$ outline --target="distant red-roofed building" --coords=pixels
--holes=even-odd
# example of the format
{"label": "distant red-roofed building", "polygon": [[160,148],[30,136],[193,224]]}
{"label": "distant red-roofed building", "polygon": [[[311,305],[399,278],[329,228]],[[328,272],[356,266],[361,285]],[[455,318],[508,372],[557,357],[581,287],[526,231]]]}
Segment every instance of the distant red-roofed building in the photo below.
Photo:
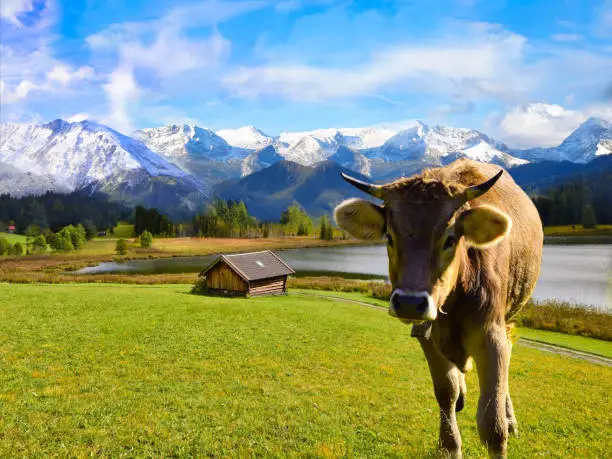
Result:
{"label": "distant red-roofed building", "polygon": [[8,233],[15,233],[16,229],[16,226],[14,225],[9,225],[7,229],[8,231]]}

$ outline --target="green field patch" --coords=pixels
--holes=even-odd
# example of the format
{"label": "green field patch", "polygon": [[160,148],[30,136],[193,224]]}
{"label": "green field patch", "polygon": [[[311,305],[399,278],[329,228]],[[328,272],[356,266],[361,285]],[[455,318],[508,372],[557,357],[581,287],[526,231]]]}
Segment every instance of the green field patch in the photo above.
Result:
{"label": "green field patch", "polygon": [[[296,295],[249,299],[233,299],[189,295],[190,285],[141,286],[112,284],[0,284],[0,404],[0,456],[47,456],[59,453],[68,456],[295,456],[428,457],[435,453],[438,428],[438,412],[425,359],[409,328],[379,310],[326,299]],[[509,442],[509,457],[607,457],[610,445],[604,433],[612,421],[609,368],[516,345],[510,375],[510,385],[522,436]],[[478,438],[475,421],[478,389],[476,372],[470,372],[465,410],[459,414],[465,457],[484,457],[486,453]]]}
{"label": "green field patch", "polygon": [[315,296],[331,297],[332,298],[345,299],[362,302],[383,308],[388,308],[389,302],[385,300],[380,300],[359,292],[343,292],[319,290],[301,289],[293,288],[289,290],[291,294],[297,294]]}
{"label": "green field patch", "polygon": [[130,238],[135,237],[134,226],[133,224],[122,223],[118,223],[114,229],[112,234],[107,234],[108,237],[117,238]]}
{"label": "green field patch", "polygon": [[598,355],[612,359],[612,342],[603,340],[561,333],[543,330],[539,330],[526,328],[518,328],[517,336],[544,343],[557,345],[567,348]]}
{"label": "green field patch", "polygon": [[24,235],[16,234],[12,233],[0,232],[0,238],[4,238],[8,240],[9,243],[14,244],[19,242],[25,246],[26,242],[26,236]]}
{"label": "green field patch", "polygon": [[544,236],[586,236],[584,237],[600,235],[612,235],[612,225],[598,225],[594,228],[585,229],[582,225],[564,225],[560,226],[552,226],[544,227]]}

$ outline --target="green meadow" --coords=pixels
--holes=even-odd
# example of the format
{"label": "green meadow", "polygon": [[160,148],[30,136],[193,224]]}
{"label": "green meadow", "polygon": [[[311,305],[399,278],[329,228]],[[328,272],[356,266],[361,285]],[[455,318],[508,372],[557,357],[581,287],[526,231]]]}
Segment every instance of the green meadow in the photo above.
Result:
{"label": "green meadow", "polygon": [[14,244],[19,242],[25,246],[26,242],[26,236],[18,234],[4,232],[0,232],[0,238],[2,238],[6,239],[9,243]]}
{"label": "green meadow", "polygon": [[[425,360],[409,329],[379,309],[302,295],[248,299],[215,298],[191,295],[189,285],[49,284],[0,284],[0,457],[11,456],[202,456],[433,457],[436,451],[438,412]],[[509,441],[509,457],[607,457],[611,450],[609,433],[612,420],[612,368],[539,351],[518,345],[514,349],[510,385],[522,435]],[[478,389],[476,374],[468,374],[468,398],[459,418],[466,457],[485,457],[485,451],[478,439],[475,418]]]}

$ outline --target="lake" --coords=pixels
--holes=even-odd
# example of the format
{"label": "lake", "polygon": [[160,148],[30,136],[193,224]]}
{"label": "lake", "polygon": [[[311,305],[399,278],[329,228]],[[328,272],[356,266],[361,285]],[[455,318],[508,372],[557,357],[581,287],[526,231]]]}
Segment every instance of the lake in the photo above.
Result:
{"label": "lake", "polygon": [[[604,308],[612,311],[612,245],[604,244],[588,244],[584,245],[544,245],[543,260],[540,278],[533,296],[537,300],[554,299]],[[352,277],[385,279],[388,273],[386,249],[384,245],[371,245],[297,249],[278,251],[279,255],[300,275],[315,274],[337,274]],[[133,260],[120,263],[112,262],[104,263],[77,271],[78,274],[122,273],[163,273],[198,272],[214,260],[215,256],[200,256],[158,259]]]}

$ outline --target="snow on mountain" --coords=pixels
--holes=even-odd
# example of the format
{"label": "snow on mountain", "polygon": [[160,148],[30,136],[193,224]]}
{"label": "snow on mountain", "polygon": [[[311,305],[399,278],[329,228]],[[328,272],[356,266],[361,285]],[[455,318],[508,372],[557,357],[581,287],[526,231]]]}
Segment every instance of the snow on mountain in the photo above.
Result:
{"label": "snow on mountain", "polygon": [[381,146],[396,133],[390,129],[370,127],[368,128],[339,128],[321,129],[305,132],[283,132],[277,139],[279,146],[279,151],[286,159],[306,165],[310,165],[326,160],[336,152],[340,146],[359,151],[375,149]]}
{"label": "snow on mountain", "polygon": [[[11,175],[10,182],[23,193],[37,193],[43,191],[39,184],[33,185],[30,177],[43,177],[47,184],[44,188],[55,191],[71,191],[80,189],[99,190],[112,196],[118,194],[123,200],[140,199],[142,193],[155,196],[155,201],[162,207],[167,193],[175,193],[172,197],[173,205],[184,204],[188,207],[195,205],[195,200],[205,197],[208,189],[204,184],[153,152],[143,142],[121,134],[103,125],[88,121],[70,123],[59,119],[42,125],[4,124],[0,126],[0,163],[11,166],[12,170],[5,173]],[[190,195],[189,199],[179,202],[178,197]],[[10,178],[5,176],[2,183],[8,183]]]}
{"label": "snow on mountain", "polygon": [[330,142],[310,136],[304,136],[289,148],[281,148],[280,154],[286,159],[304,165],[312,165],[324,161],[335,152],[337,146]]}
{"label": "snow on mountain", "polygon": [[186,175],[183,171],[152,152],[141,142],[121,134],[105,126],[89,121],[70,123],[59,119],[45,125],[18,125],[12,124],[2,125],[0,136],[0,160],[21,170],[53,178],[69,188],[74,189],[93,182],[102,180],[121,171],[143,169],[151,176],[163,175],[181,177]]}
{"label": "snow on mountain", "polygon": [[[334,158],[341,147],[362,154],[357,156],[340,151],[345,160],[342,164],[369,176],[371,158],[389,162],[414,160],[434,164],[440,164],[451,158],[463,156],[486,162],[493,162],[510,167],[528,162],[511,156],[507,146],[477,131],[467,129],[444,127],[430,127],[418,121],[413,127],[399,132],[386,128],[379,127],[359,128],[333,128],[299,132],[283,132],[277,137],[267,136],[252,126],[233,130],[224,130],[216,132],[226,139],[229,144],[236,148],[257,149],[262,145],[275,145],[277,153],[287,160],[304,165],[311,165]],[[243,164],[243,173],[250,165]]]}
{"label": "snow on mountain", "polygon": [[53,190],[59,192],[70,192],[68,188],[58,183],[52,178],[34,174],[30,172],[20,170],[15,167],[5,163],[0,163],[0,195],[5,194],[9,194],[15,197],[20,197],[32,194],[40,195],[49,190]]}
{"label": "snow on mountain", "polygon": [[279,155],[274,145],[269,145],[248,155],[241,163],[241,176],[243,177],[268,167],[285,158]]}
{"label": "snow on mountain", "polygon": [[247,126],[236,129],[225,129],[217,131],[216,134],[225,140],[230,145],[241,149],[257,151],[274,143],[275,139],[272,137],[267,135],[253,126]]}
{"label": "snow on mountain", "polygon": [[[298,160],[300,154],[305,154],[304,161],[295,161],[298,162],[306,162],[308,157],[313,158],[318,158],[326,154],[331,155],[336,150],[338,145],[342,144],[342,136],[338,129],[320,129],[315,131],[303,132],[283,132],[278,136],[277,141],[279,145],[279,150],[281,154],[291,160],[288,156],[295,156]],[[318,160],[320,161],[327,159],[323,158]]]}
{"label": "snow on mountain", "polygon": [[134,137],[140,140],[154,152],[164,156],[172,160],[177,159],[179,160],[187,158],[201,158],[215,160],[219,160],[228,156],[232,153],[232,149],[224,139],[212,131],[198,126],[185,124],[179,125],[172,124],[163,127],[149,128],[143,129],[135,132]]}
{"label": "snow on mountain", "polygon": [[612,123],[599,118],[589,118],[562,142],[559,146],[546,148],[540,147],[514,151],[512,155],[532,161],[568,161],[576,163],[587,163],[598,156],[612,154]]}
{"label": "snow on mountain", "polygon": [[334,161],[343,166],[351,170],[361,173],[362,175],[369,176],[371,175],[371,165],[369,159],[363,154],[350,148],[341,145],[333,155],[329,157],[329,160]]}
{"label": "snow on mountain", "polygon": [[367,127],[369,128],[344,128],[339,130],[345,140],[344,145],[354,150],[368,150],[380,147],[398,132],[389,129],[383,128]]}
{"label": "snow on mountain", "polygon": [[612,123],[591,117],[557,147],[511,150],[504,144],[476,130],[428,125],[419,122],[401,131],[378,127],[362,128],[334,128],[300,132],[284,132],[277,137],[269,136],[252,126],[216,131],[185,124],[143,129],[134,133],[134,138],[123,135],[105,126],[89,121],[71,123],[61,120],[41,125],[0,124],[0,191],[15,194],[41,193],[46,190],[69,191],[78,189],[99,190],[128,202],[147,202],[160,208],[164,206],[195,208],[208,193],[208,187],[217,182],[247,175],[268,167],[284,159],[304,165],[311,165],[331,160],[345,167],[378,180],[420,170],[425,166],[443,165],[461,157],[512,167],[531,161],[547,160],[586,163],[598,156],[612,154]]}
{"label": "snow on mountain", "polygon": [[508,153],[509,149],[506,145],[489,137],[481,132],[469,129],[438,126],[430,127],[418,121],[415,126],[404,130],[387,140],[375,155],[375,156],[388,162],[412,160],[435,164],[447,163],[450,159],[465,157],[483,162],[491,162],[509,167],[527,163],[528,161],[514,157]]}

